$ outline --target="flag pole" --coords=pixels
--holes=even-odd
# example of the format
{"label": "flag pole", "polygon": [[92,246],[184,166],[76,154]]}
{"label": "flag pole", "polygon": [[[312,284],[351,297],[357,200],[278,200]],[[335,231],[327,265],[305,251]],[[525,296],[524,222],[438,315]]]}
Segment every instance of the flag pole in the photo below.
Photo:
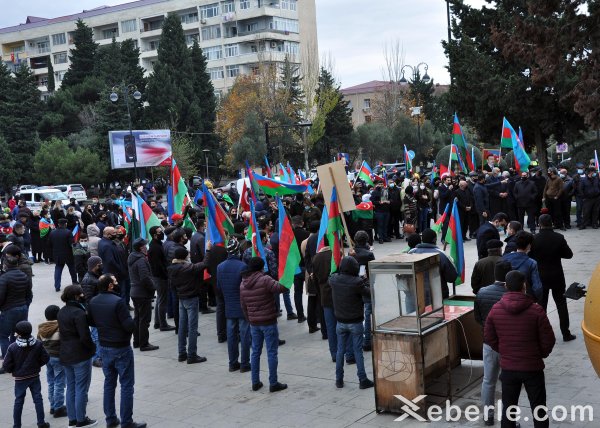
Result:
{"label": "flag pole", "polygon": [[452,153],[453,145],[451,142],[449,156],[448,168],[448,172],[451,177],[452,175],[452,170],[451,165]]}

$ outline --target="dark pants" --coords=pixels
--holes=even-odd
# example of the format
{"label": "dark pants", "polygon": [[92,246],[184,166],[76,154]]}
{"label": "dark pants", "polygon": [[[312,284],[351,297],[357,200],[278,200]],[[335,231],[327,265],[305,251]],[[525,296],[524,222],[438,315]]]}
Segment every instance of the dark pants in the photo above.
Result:
{"label": "dark pants", "polygon": [[294,304],[296,309],[296,313],[299,319],[304,318],[303,297],[303,292],[305,276],[305,272],[302,267],[302,272],[294,276]]}
{"label": "dark pants", "polygon": [[15,337],[14,335],[16,324],[21,321],[27,320],[28,316],[28,306],[24,305],[9,309],[0,313],[0,349],[4,358],[5,358],[9,345],[15,341]]}
{"label": "dark pants", "polygon": [[459,210],[459,214],[461,227],[463,238],[467,238],[467,230],[469,222],[469,211]]}
{"label": "dark pants", "polygon": [[563,227],[563,221],[561,204],[561,200],[552,198],[546,198],[545,202],[550,214],[551,215],[554,227],[561,228]]}
{"label": "dark pants", "polygon": [[375,212],[375,217],[377,221],[377,234],[379,240],[384,240],[389,239],[387,232],[390,214],[388,210],[387,212]]}
{"label": "dark pants", "polygon": [[21,419],[23,407],[28,388],[30,390],[35,407],[37,419],[37,424],[40,425],[45,422],[43,399],[41,391],[41,384],[39,376],[28,379],[15,381],[14,391],[15,397],[13,412],[13,419],[14,427],[21,427]]}
{"label": "dark pants", "polygon": [[167,310],[168,292],[168,282],[167,280],[154,277],[153,280],[157,291],[156,292],[157,298],[155,303],[154,326],[159,328],[167,326],[166,315]]}
{"label": "dark pants", "polygon": [[323,319],[323,312],[320,303],[319,297],[315,295],[308,295],[307,312],[307,322],[309,329],[317,329],[319,321]]}
{"label": "dark pants", "polygon": [[393,234],[395,238],[399,238],[401,235],[400,227],[401,215],[401,209],[392,209],[390,211],[388,231],[388,237],[391,237]]}
{"label": "dark pants", "polygon": [[527,214],[527,225],[529,229],[533,232],[535,232],[536,228],[535,210],[535,206],[530,206],[526,207],[517,207],[517,220],[524,226],[525,225],[524,220],[525,214]]}
{"label": "dark pants", "polygon": [[[518,406],[518,401],[522,386],[524,385],[530,404],[533,413],[537,406],[546,406],[546,395],[544,375],[543,370],[526,372],[502,370],[500,377],[502,384],[502,404],[503,410],[501,428],[512,428],[516,426],[515,421],[508,421],[506,410],[509,406]],[[534,428],[541,428],[549,427],[549,420],[542,421],[535,419],[536,414],[534,413]],[[537,418],[543,418],[546,416],[546,411],[541,409],[537,411]]]}
{"label": "dark pants", "polygon": [[135,378],[134,373],[134,356],[132,348],[129,346],[120,348],[101,347],[101,354],[103,367],[103,373],[105,377],[104,384],[103,408],[107,424],[116,423],[118,419],[116,414],[115,403],[115,392],[117,384],[117,379],[120,383],[120,416],[121,426],[125,426],[132,423]]}
{"label": "dark pants", "polygon": [[224,299],[221,292],[217,291],[215,294],[216,302],[216,327],[218,340],[223,341],[227,340],[227,321],[225,315],[225,304]]}
{"label": "dark pants", "polygon": [[133,334],[133,340],[134,346],[138,345],[141,348],[149,345],[149,329],[152,313],[152,302],[150,298],[132,298],[134,307],[134,320],[135,328]]}
{"label": "dark pants", "polygon": [[126,279],[122,279],[119,281],[120,287],[120,294],[122,298],[125,302],[128,307],[130,304],[130,297],[131,285],[130,281],[127,277]]}
{"label": "dark pants", "polygon": [[552,292],[552,296],[555,302],[559,318],[560,329],[563,336],[569,335],[570,331],[569,329],[570,325],[568,308],[566,299],[564,295],[566,288],[564,284],[550,288],[545,286],[544,285],[542,298],[539,303],[546,311],[550,292]]}
{"label": "dark pants", "polygon": [[74,261],[65,262],[64,260],[60,262],[56,262],[54,274],[54,286],[57,291],[61,289],[61,283],[62,273],[65,265],[67,266],[71,277],[72,283],[73,284],[77,283],[77,275],[75,270]]}
{"label": "dark pants", "polygon": [[567,197],[565,196],[560,199],[561,210],[561,214],[563,221],[564,226],[570,228],[571,224],[571,205],[572,197]]}
{"label": "dark pants", "polygon": [[478,229],[480,224],[479,221],[479,217],[476,211],[472,208],[472,210],[468,212],[469,224],[469,234],[472,239],[475,235]]}
{"label": "dark pants", "polygon": [[576,220],[577,226],[581,226],[583,221],[583,214],[582,216],[583,208],[583,199],[580,195],[575,197],[576,205]]}
{"label": "dark pants", "polygon": [[583,222],[581,226],[585,227],[590,226],[596,226],[598,222],[599,209],[600,205],[600,197],[595,197],[593,198],[588,198],[584,199],[583,204]]}

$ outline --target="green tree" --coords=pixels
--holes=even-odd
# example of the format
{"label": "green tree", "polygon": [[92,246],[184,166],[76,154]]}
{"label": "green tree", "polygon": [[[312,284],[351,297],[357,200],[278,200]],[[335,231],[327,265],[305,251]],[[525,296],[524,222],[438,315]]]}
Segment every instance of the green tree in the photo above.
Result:
{"label": "green tree", "polygon": [[48,56],[48,78],[47,89],[49,93],[53,93],[55,90],[55,81],[54,70],[51,58],[51,56]]}
{"label": "green tree", "polygon": [[10,191],[11,187],[19,183],[20,173],[13,154],[5,138],[0,136],[0,159],[2,159],[2,168],[0,168],[0,187],[6,191]]}
{"label": "green tree", "polygon": [[245,124],[244,122],[245,131],[244,135],[238,141],[234,143],[231,149],[232,154],[235,164],[239,165],[243,165],[246,160],[252,165],[261,165],[266,154],[266,146],[263,127],[256,112],[252,111],[245,116]]}
{"label": "green tree", "polygon": [[66,73],[62,82],[62,87],[67,88],[72,87],[81,83],[89,76],[93,74],[95,66],[95,58],[98,46],[93,39],[93,30],[80,19],[76,23],[76,29],[73,36],[74,40],[74,49],[71,49],[69,57],[70,61],[70,66]]}
{"label": "green tree", "polygon": [[[207,71],[207,62],[202,50],[195,39],[190,52],[193,70],[193,91],[199,102],[201,121],[198,125],[198,129],[205,133],[213,133],[215,129],[216,111],[217,104],[213,86]],[[217,147],[217,141],[214,135],[204,135],[200,143],[202,147],[207,146],[212,149]]]}
{"label": "green tree", "polygon": [[381,122],[373,122],[363,124],[357,127],[353,135],[353,139],[354,145],[360,149],[361,157],[369,163],[373,165],[378,161],[390,162],[399,153],[393,144],[393,130]]}

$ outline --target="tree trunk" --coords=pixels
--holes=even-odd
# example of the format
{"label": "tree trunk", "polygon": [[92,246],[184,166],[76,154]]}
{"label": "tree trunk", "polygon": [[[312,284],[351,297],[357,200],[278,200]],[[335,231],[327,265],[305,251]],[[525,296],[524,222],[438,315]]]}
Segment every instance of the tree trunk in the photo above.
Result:
{"label": "tree trunk", "polygon": [[542,174],[546,176],[548,165],[548,161],[546,147],[546,143],[544,139],[540,128],[536,126],[534,135],[535,141],[535,145],[538,158],[538,163],[542,170]]}

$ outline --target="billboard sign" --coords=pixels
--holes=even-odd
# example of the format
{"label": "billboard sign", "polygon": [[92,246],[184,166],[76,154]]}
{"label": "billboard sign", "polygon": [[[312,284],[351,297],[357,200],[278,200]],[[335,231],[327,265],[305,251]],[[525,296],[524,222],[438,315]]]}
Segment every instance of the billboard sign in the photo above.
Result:
{"label": "billboard sign", "polygon": [[171,139],[170,130],[133,130],[131,137],[129,131],[109,131],[109,143],[112,169],[133,168],[135,161],[137,167],[169,166],[171,162]]}

